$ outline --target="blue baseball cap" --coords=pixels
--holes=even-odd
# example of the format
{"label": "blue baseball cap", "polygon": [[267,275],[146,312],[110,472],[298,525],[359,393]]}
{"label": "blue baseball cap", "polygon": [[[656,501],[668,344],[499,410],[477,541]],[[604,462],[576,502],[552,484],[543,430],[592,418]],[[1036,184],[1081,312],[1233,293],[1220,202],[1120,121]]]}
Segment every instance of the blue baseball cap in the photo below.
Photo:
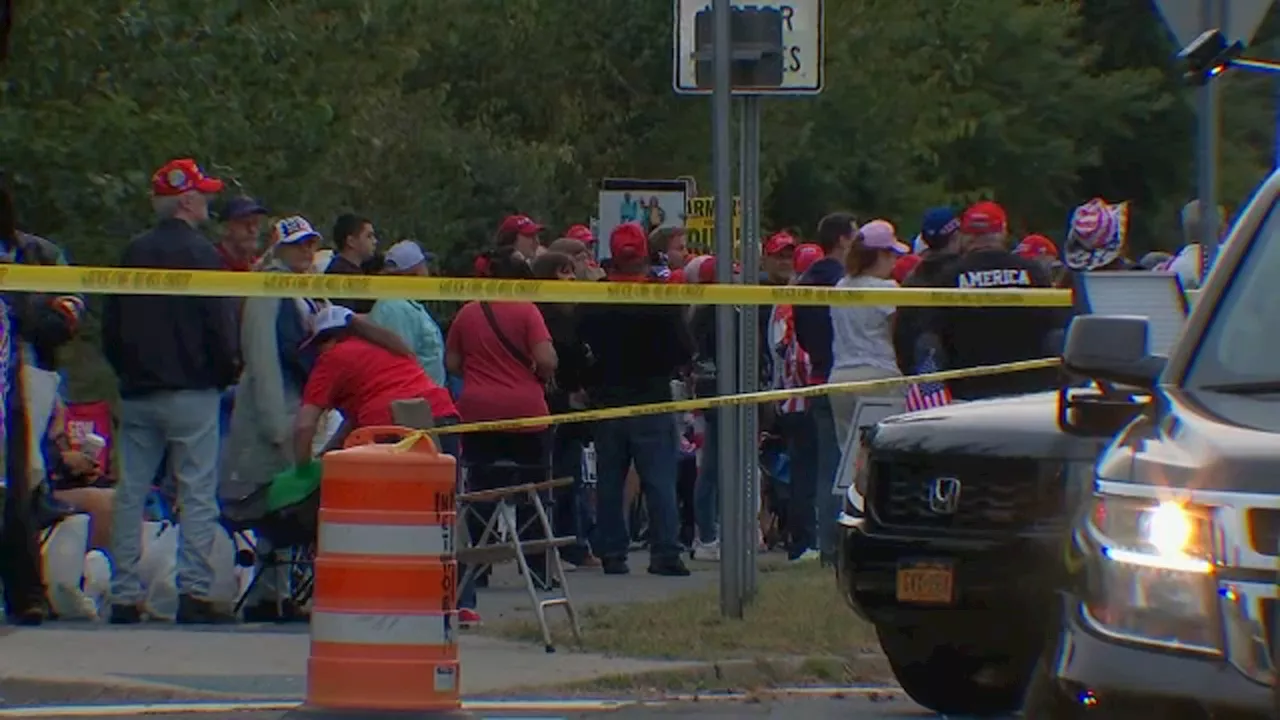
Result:
{"label": "blue baseball cap", "polygon": [[946,244],[959,229],[960,223],[956,212],[951,207],[936,207],[926,211],[923,217],[921,227],[921,238],[929,248],[936,248]]}
{"label": "blue baseball cap", "polygon": [[221,215],[224,221],[241,219],[255,215],[265,215],[269,212],[258,200],[245,196],[238,196],[230,199],[226,202]]}

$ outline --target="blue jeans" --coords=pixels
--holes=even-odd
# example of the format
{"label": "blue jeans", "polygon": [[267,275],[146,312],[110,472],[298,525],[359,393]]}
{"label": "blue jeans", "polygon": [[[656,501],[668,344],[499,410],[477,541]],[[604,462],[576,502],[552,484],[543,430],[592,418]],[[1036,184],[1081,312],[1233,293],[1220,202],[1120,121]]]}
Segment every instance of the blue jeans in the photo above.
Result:
{"label": "blue jeans", "polygon": [[812,399],[809,412],[812,418],[816,444],[816,460],[814,508],[817,515],[818,551],[826,558],[834,560],[837,549],[836,520],[839,508],[838,499],[831,491],[840,460],[841,450],[837,437],[836,425],[829,397],[824,395]]}
{"label": "blue jeans", "polygon": [[217,390],[190,390],[153,393],[145,397],[122,400],[119,442],[122,474],[115,489],[111,555],[113,571],[111,599],[114,604],[135,604],[142,601],[144,595],[136,567],[140,557],[144,503],[167,452],[180,508],[177,586],[181,594],[207,598],[214,574],[210,560],[219,525],[219,508],[217,500],[217,464],[219,452],[219,417],[220,395]]}
{"label": "blue jeans", "polygon": [[678,450],[674,428],[675,419],[669,413],[600,421],[595,427],[598,484],[597,495],[597,521],[591,545],[601,559],[626,559],[629,547],[625,485],[628,468],[634,461],[648,506],[651,558],[677,558],[683,551],[678,539],[679,521],[676,491]]}
{"label": "blue jeans", "polygon": [[705,426],[704,439],[701,454],[701,464],[694,490],[694,509],[698,540],[703,543],[714,543],[718,537],[720,485],[718,447],[718,410],[709,410],[704,413]]}
{"label": "blue jeans", "polygon": [[788,533],[787,546],[789,557],[795,558],[808,550],[817,546],[816,511],[818,457],[817,436],[811,413],[806,411],[778,415],[778,428],[785,441],[790,465],[790,486],[791,494],[788,506],[787,529]]}

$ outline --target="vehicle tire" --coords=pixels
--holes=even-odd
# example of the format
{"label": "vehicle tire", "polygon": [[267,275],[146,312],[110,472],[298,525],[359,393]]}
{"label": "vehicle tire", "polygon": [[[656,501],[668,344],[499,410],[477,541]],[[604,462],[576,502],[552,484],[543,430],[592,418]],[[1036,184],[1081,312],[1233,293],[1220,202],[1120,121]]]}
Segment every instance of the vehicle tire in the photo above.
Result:
{"label": "vehicle tire", "polygon": [[[990,716],[1008,715],[1020,708],[1025,693],[1027,672],[1013,672],[1014,679],[995,683],[978,681],[977,676],[993,663],[990,659],[973,655],[939,640],[936,629],[913,631],[878,626],[877,631],[884,653],[897,680],[907,695],[917,703],[937,713],[945,715]],[[1016,668],[1017,662],[1001,664]]]}

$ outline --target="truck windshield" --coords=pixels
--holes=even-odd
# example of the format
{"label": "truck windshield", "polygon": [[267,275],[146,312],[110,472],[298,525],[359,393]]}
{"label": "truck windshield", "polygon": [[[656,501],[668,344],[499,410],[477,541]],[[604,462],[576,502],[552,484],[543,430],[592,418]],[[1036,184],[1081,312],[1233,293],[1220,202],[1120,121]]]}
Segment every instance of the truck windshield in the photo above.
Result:
{"label": "truck windshield", "polygon": [[1275,286],[1280,274],[1280,205],[1273,204],[1224,293],[1189,366],[1185,384],[1196,388],[1247,391],[1280,392],[1280,290]]}

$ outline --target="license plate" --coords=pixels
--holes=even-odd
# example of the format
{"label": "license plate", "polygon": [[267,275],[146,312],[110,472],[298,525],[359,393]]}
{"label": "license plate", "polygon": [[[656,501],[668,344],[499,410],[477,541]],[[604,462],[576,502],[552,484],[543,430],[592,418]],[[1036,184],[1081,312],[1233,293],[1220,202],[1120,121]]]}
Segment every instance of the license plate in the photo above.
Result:
{"label": "license plate", "polygon": [[953,603],[954,583],[954,571],[950,565],[939,563],[918,563],[912,565],[900,567],[897,572],[896,595],[898,601],[903,602],[927,604],[949,604]]}

